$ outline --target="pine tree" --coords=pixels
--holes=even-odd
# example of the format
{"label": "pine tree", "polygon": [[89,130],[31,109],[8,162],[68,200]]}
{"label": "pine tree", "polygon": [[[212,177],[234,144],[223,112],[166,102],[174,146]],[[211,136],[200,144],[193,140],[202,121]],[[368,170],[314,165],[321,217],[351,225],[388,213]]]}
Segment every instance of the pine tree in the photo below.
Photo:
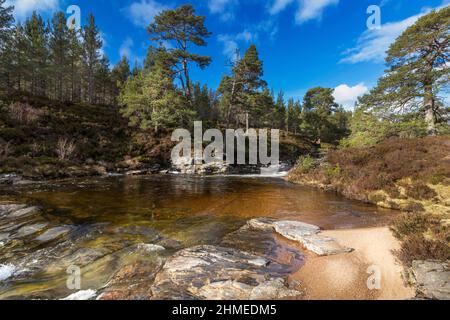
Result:
{"label": "pine tree", "polygon": [[52,77],[54,88],[54,96],[57,100],[62,101],[64,97],[64,92],[65,82],[68,80],[67,77],[70,71],[69,58],[68,54],[70,45],[69,30],[68,30],[65,16],[63,12],[57,12],[53,17],[49,45],[50,49],[50,53]]}
{"label": "pine tree", "polygon": [[80,32],[74,28],[68,31],[68,41],[69,39],[67,54],[67,58],[70,71],[70,99],[72,102],[81,101],[81,85],[82,71],[81,73],[82,65],[82,47],[79,38]]}
{"label": "pine tree", "polygon": [[130,66],[128,61],[126,57],[122,57],[122,58],[114,67],[111,72],[112,93],[114,101],[115,103],[115,99],[118,95],[119,94],[121,89],[129,78],[130,78],[131,74]]}
{"label": "pine tree", "polygon": [[286,111],[286,107],[284,99],[284,92],[281,90],[278,94],[277,99],[274,110],[274,123],[273,128],[281,129],[285,129],[286,127],[286,116],[287,112]]}
{"label": "pine tree", "polygon": [[96,68],[100,60],[100,55],[99,51],[102,47],[102,43],[97,26],[95,24],[95,18],[91,13],[88,17],[88,23],[83,28],[82,34],[83,38],[83,62],[85,71],[84,75],[87,87],[87,99],[89,103],[95,103],[95,74]]}
{"label": "pine tree", "polygon": [[48,76],[49,62],[48,41],[49,29],[45,24],[41,16],[34,12],[30,18],[26,20],[24,29],[25,41],[25,53],[26,59],[25,63],[27,72],[26,77],[30,85],[30,94],[35,95],[44,96],[46,93]]}
{"label": "pine tree", "polygon": [[295,117],[295,102],[293,98],[292,98],[288,100],[286,110],[285,122],[286,126],[285,130],[286,130],[289,134],[290,130],[294,129]]}
{"label": "pine tree", "polygon": [[167,128],[179,126],[186,126],[190,124],[195,115],[193,111],[186,107],[187,103],[182,94],[178,91],[174,85],[174,74],[167,59],[167,52],[160,50],[155,60],[155,64],[151,72],[139,71],[125,83],[120,95],[119,101],[122,106],[121,113],[128,119],[131,126],[136,126],[145,130],[153,128],[156,133],[161,127]]}
{"label": "pine tree", "polygon": [[245,116],[250,115],[250,122],[254,125],[268,121],[261,118],[272,112],[273,100],[269,102],[270,92],[266,92],[267,83],[262,79],[263,73],[263,64],[260,59],[255,45],[251,45],[245,54],[243,58],[236,61],[232,70],[232,74],[223,78],[219,87],[219,91],[222,96],[221,103],[224,116],[228,128],[233,117],[237,127],[245,123]]}
{"label": "pine tree", "polygon": [[347,132],[346,122],[341,118],[347,115],[339,105],[335,101],[333,94],[333,89],[329,88],[316,87],[308,90],[304,98],[303,105],[303,110],[301,118],[301,127],[302,133],[314,140],[318,140],[326,142],[333,143],[343,137]]}
{"label": "pine tree", "polygon": [[194,109],[197,114],[198,120],[211,120],[211,112],[212,110],[210,102],[210,94],[206,85],[202,86],[198,81],[193,86],[193,98],[192,96]]}
{"label": "pine tree", "polygon": [[128,80],[131,75],[130,66],[127,58],[126,57],[122,57],[122,58],[117,65],[116,64],[112,70],[112,79],[115,85],[119,88]]}
{"label": "pine tree", "polygon": [[11,69],[14,57],[12,47],[13,43],[12,32],[13,34],[12,26],[14,19],[12,15],[13,7],[5,7],[5,0],[0,0],[0,77],[5,80],[0,82],[0,89],[4,89],[10,91],[12,87],[13,83],[12,78]]}
{"label": "pine tree", "polygon": [[5,0],[0,0],[0,53],[11,32],[11,28],[14,22],[14,18],[13,18],[12,14],[14,7],[10,6],[6,7],[5,4]]}
{"label": "pine tree", "polygon": [[155,61],[157,54],[157,48],[156,48],[153,46],[149,46],[146,57],[144,61],[144,69],[150,71],[153,67],[155,65]]}
{"label": "pine tree", "polygon": [[190,63],[195,63],[198,67],[202,69],[208,66],[211,62],[211,58],[207,56],[202,56],[189,51],[189,46],[206,46],[205,38],[209,37],[210,33],[204,25],[205,17],[196,15],[195,10],[192,5],[184,5],[174,10],[167,10],[162,12],[154,18],[154,22],[148,27],[148,31],[154,41],[159,41],[162,43],[168,41],[172,43],[175,48],[169,50],[175,61],[174,67],[176,68],[177,74],[184,92],[185,97],[191,102],[192,95],[191,84],[192,84],[190,76],[189,67]]}
{"label": "pine tree", "polygon": [[394,120],[399,114],[414,113],[421,113],[427,125],[429,135],[435,135],[437,131],[437,123],[445,117],[439,95],[444,87],[448,87],[450,70],[449,64],[450,60],[450,7],[446,7],[438,11],[434,11],[419,18],[417,22],[406,30],[391,46],[387,53],[386,61],[389,68],[372,91],[360,100],[360,106],[376,114],[380,118]]}
{"label": "pine tree", "polygon": [[95,103],[105,104],[110,104],[110,98],[112,94],[113,84],[111,80],[111,72],[109,68],[109,60],[107,56],[103,55],[99,61],[96,68],[95,73],[95,86],[96,84],[95,92],[96,96],[95,97]]}

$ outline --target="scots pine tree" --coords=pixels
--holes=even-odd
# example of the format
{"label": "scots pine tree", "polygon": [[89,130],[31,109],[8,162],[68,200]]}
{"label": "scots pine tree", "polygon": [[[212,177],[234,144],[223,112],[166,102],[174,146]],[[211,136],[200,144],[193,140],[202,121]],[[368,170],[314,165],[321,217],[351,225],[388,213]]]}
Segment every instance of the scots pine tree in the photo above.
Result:
{"label": "scots pine tree", "polygon": [[163,11],[155,17],[153,22],[149,25],[148,30],[152,40],[162,43],[168,42],[172,44],[174,48],[169,50],[175,62],[174,66],[176,74],[180,81],[185,96],[191,103],[192,93],[192,84],[190,74],[190,64],[193,63],[202,69],[206,67],[210,64],[211,60],[210,56],[203,56],[190,51],[190,47],[195,46],[206,46],[206,38],[210,36],[210,33],[204,25],[205,17],[196,15],[195,10],[192,5],[184,5],[176,9]]}

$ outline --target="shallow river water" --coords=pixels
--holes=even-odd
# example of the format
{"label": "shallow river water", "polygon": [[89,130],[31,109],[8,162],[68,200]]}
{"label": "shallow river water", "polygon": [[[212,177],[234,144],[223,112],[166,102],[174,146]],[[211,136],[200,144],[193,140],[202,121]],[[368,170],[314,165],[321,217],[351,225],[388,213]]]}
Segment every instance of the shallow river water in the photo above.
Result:
{"label": "shallow river water", "polygon": [[67,286],[68,270],[69,266],[81,266],[83,274],[82,289],[100,289],[120,267],[134,260],[133,249],[136,244],[159,244],[169,249],[162,255],[169,255],[182,248],[203,244],[217,244],[227,235],[243,226],[249,219],[260,217],[295,220],[317,225],[324,229],[341,229],[385,225],[395,212],[348,200],[333,193],[297,186],[278,178],[238,177],[196,177],[171,175],[165,176],[93,178],[18,186],[4,186],[0,188],[0,202],[34,205],[38,208],[36,212],[11,221],[0,217],[0,299],[17,298],[61,298],[73,293]]}

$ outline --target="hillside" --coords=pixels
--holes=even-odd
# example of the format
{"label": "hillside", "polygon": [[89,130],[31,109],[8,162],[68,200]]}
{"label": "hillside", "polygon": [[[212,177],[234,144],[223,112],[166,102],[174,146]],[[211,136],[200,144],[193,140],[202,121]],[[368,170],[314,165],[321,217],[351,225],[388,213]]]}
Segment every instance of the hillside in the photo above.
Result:
{"label": "hillside", "polygon": [[[156,134],[150,130],[142,130],[129,127],[127,122],[115,107],[98,105],[64,103],[58,103],[45,99],[23,98],[11,98],[0,101],[0,174],[15,173],[29,179],[52,179],[106,174],[108,172],[140,171],[140,173],[156,173],[171,166],[170,155],[174,144],[171,140],[171,131],[163,130]],[[300,136],[281,132],[281,160],[293,163],[298,157],[313,152],[313,144]]]}

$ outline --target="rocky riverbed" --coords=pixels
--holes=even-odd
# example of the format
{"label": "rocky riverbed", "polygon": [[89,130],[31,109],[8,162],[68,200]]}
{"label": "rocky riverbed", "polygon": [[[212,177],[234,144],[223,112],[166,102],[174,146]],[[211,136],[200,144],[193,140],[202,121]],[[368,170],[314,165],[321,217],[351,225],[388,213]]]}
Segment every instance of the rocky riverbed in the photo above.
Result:
{"label": "rocky riverbed", "polygon": [[[276,239],[275,232],[308,247],[312,243],[312,250],[321,255],[344,253],[351,249],[342,249],[330,238],[321,238],[319,227],[293,221],[277,221],[269,219],[253,219],[236,231],[227,235],[216,245],[207,245],[182,248],[180,243],[175,240],[166,238],[153,229],[142,227],[132,227],[111,229],[106,225],[77,226],[45,222],[45,214],[40,207],[15,204],[1,204],[0,209],[0,229],[2,237],[1,251],[2,289],[6,288],[12,283],[19,283],[40,274],[54,275],[64,273],[72,264],[82,268],[84,272],[96,272],[95,267],[108,268],[101,260],[109,261],[113,255],[119,257],[120,263],[115,266],[110,278],[105,277],[103,286],[88,288],[99,293],[94,296],[99,299],[272,299],[298,298],[302,296],[301,283],[289,283],[288,276],[302,265],[304,257],[303,252]],[[7,297],[45,298],[53,297],[51,292],[34,292],[21,296],[14,290],[18,295],[7,293]],[[138,241],[116,244],[112,235],[116,232],[130,236]],[[91,245],[96,242],[102,245]]]}

